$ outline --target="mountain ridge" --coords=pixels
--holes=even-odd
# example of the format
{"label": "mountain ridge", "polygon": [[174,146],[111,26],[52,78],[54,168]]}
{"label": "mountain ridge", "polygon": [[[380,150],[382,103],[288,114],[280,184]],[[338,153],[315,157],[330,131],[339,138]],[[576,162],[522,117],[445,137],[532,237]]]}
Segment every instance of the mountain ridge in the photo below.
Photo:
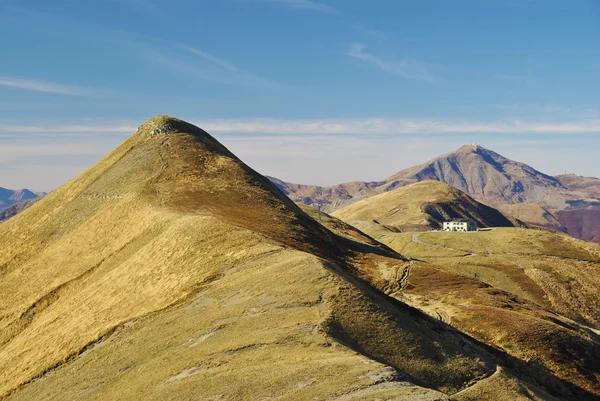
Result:
{"label": "mountain ridge", "polygon": [[[600,179],[575,176],[560,176],[554,177],[543,173],[526,164],[508,159],[497,153],[476,144],[462,146],[458,150],[436,157],[423,164],[407,168],[380,181],[347,183],[328,187],[289,184],[280,180],[276,180],[279,187],[294,201],[308,204],[321,203],[325,212],[332,212],[364,199],[424,180],[433,180],[442,182],[457,188],[480,202],[503,211],[524,222],[564,232],[568,232],[578,238],[586,240],[598,238],[581,229],[580,218],[574,218],[572,222],[569,217],[571,213],[591,215],[595,212],[583,211],[587,206],[600,205]],[[562,218],[557,218],[559,210]]]}
{"label": "mountain ridge", "polygon": [[13,190],[8,189],[0,187],[0,212],[9,207],[17,203],[32,200],[46,195],[46,192],[33,192],[27,189]]}

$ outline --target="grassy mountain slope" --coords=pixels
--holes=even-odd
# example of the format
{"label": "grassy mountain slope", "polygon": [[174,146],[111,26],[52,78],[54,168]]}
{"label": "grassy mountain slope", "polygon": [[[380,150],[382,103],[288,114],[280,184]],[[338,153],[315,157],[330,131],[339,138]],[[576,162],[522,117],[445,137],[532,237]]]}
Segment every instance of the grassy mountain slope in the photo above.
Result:
{"label": "grassy mountain slope", "polygon": [[[398,274],[413,265],[406,258],[341,222],[326,228],[288,199],[266,179],[253,171],[204,131],[171,117],[155,117],[140,127],[134,135],[91,169],[0,226],[0,388],[0,397],[9,400],[86,399],[359,399],[468,399],[464,392],[485,380],[512,384],[500,386],[503,396],[518,400],[525,390],[534,399],[588,397],[592,395],[496,350],[381,292],[399,290]],[[504,366],[508,373],[498,378],[498,366]],[[517,392],[511,374],[519,377]],[[326,217],[324,225],[335,221]]]}
{"label": "grassy mountain slope", "polygon": [[515,228],[501,228],[473,233],[397,233],[372,222],[363,222],[357,227],[395,250],[419,261],[403,276],[404,282],[401,291],[391,292],[393,296],[442,320],[486,343],[504,350],[509,354],[534,365],[541,366],[568,381],[600,394],[599,358],[600,354],[600,317],[597,312],[600,305],[600,298],[596,290],[600,284],[600,247],[559,234],[545,231]]}
{"label": "grassy mountain slope", "polygon": [[423,181],[369,198],[335,211],[332,215],[345,221],[364,220],[375,220],[382,224],[398,228],[421,225],[434,228],[441,228],[444,221],[454,218],[472,218],[477,221],[479,227],[502,226],[512,227],[516,224],[515,220],[488,206],[481,204],[462,192],[450,186],[437,181]]}

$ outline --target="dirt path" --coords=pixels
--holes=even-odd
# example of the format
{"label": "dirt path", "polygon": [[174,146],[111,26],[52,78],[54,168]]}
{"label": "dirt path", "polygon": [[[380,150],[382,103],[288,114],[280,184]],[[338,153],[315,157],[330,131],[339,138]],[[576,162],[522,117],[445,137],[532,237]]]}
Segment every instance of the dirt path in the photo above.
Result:
{"label": "dirt path", "polygon": [[415,243],[425,245],[431,246],[431,244],[428,244],[421,241],[420,240],[417,233],[414,233],[412,236],[412,242]]}
{"label": "dirt path", "polygon": [[[427,246],[434,247],[442,248],[453,251],[458,252],[466,252],[468,251],[453,248],[444,246],[442,245],[427,243],[424,242],[419,239],[419,235],[418,233],[414,233],[411,239],[413,243],[415,243]],[[466,253],[465,255],[457,256],[454,257],[458,257],[465,258],[478,256],[478,254],[474,253]]]}

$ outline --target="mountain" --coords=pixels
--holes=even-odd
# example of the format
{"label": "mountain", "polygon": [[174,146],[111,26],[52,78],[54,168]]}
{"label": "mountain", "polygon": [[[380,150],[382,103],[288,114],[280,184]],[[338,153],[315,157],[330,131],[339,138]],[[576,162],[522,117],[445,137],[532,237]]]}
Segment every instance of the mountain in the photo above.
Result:
{"label": "mountain", "polygon": [[[306,186],[289,184],[278,181],[278,186],[294,201],[307,204],[322,203],[324,212],[332,212],[366,198],[417,182],[427,180],[436,180],[452,186],[464,192],[478,201],[495,208],[524,222],[565,232],[578,238],[588,240],[593,237],[588,234],[587,226],[578,225],[579,217],[570,218],[566,217],[571,210],[577,210],[578,216],[584,213],[579,210],[592,206],[600,206],[600,180],[569,175],[554,177],[544,174],[525,164],[508,159],[490,150],[477,145],[466,145],[453,152],[437,157],[421,165],[403,170],[385,179],[376,182],[344,184],[331,187]],[[560,210],[562,218],[557,218]]]}
{"label": "mountain", "polygon": [[[557,217],[552,209],[543,207],[535,203],[518,203],[516,204],[498,204],[494,206],[506,215],[515,216],[530,225],[547,228],[559,232],[568,233],[567,229],[561,221]],[[584,239],[574,235],[573,236],[580,239]]]}
{"label": "mountain", "polygon": [[565,227],[567,232],[577,238],[598,243],[600,243],[600,206],[590,206],[586,207],[579,207],[562,210],[556,212],[556,219]]}
{"label": "mountain", "polygon": [[461,191],[446,184],[436,181],[427,180],[419,182],[368,198],[335,211],[332,215],[344,221],[349,222],[359,220],[375,220],[381,224],[402,230],[406,228],[415,229],[421,226],[438,229],[442,228],[443,222],[455,218],[467,218],[474,219],[480,227],[513,227],[519,223],[513,218],[504,215],[500,212],[476,201]]}
{"label": "mountain", "polygon": [[573,174],[568,174],[564,175],[559,175],[555,178],[565,187],[572,191],[576,191],[585,195],[591,199],[600,199],[600,178],[578,176]]}
{"label": "mountain", "polygon": [[35,193],[26,189],[18,190],[11,190],[0,187],[0,211],[1,211],[17,203],[33,199],[46,195],[46,193]]}
{"label": "mountain", "polygon": [[381,192],[379,188],[382,182],[353,182],[327,187],[287,183],[276,178],[272,177],[267,177],[285,194],[295,202],[310,205],[314,205],[321,204],[323,211],[330,212]]}
{"label": "mountain", "polygon": [[0,212],[0,222],[7,220],[12,217],[32,206],[40,200],[43,196],[40,196],[33,199],[17,203],[16,203]]}
{"label": "mountain", "polygon": [[[284,399],[523,400],[594,400],[600,395],[598,379],[600,348],[590,326],[599,323],[587,315],[587,300],[560,299],[572,314],[582,311],[582,324],[554,311],[548,301],[546,307],[435,265],[409,259],[345,223],[310,208],[297,206],[266,178],[252,170],[203,130],[175,118],[160,116],[145,122],[132,136],[92,168],[0,226],[0,399],[9,400],[75,399],[80,400]],[[413,306],[412,295],[429,291],[432,303],[456,299],[456,322],[470,318],[469,323],[454,326]],[[577,273],[590,275],[589,286],[595,286],[596,255],[588,251],[588,270]],[[509,336],[514,351],[495,345],[504,338],[495,334]],[[554,252],[578,251],[575,256],[585,255],[581,249],[566,245]],[[480,308],[481,323],[473,321]],[[558,296],[564,284],[556,284]]]}
{"label": "mountain", "polygon": [[559,179],[544,174],[525,164],[513,161],[478,145],[466,145],[453,152],[437,157],[421,165],[403,170],[381,181],[364,183],[357,182],[329,187],[308,186],[289,184],[276,180],[277,185],[295,201],[307,204],[319,202],[329,205],[328,211],[335,210],[357,200],[363,199],[374,194],[385,192],[420,181],[433,180],[448,184],[489,205],[529,203],[534,203],[543,207],[562,208],[567,206],[568,190]]}
{"label": "mountain", "polygon": [[567,232],[575,237],[589,241],[600,243],[600,179],[591,177],[583,177],[570,174],[568,175],[560,175],[556,177],[561,183],[571,191],[582,194],[581,199],[570,200],[568,208],[560,210],[555,213],[557,219],[561,225],[565,227]]}
{"label": "mountain", "polygon": [[403,170],[385,180],[387,187],[394,187],[407,181],[421,181],[427,179],[431,179],[444,182],[489,205],[504,204],[514,204],[528,202],[553,207],[562,207],[566,201],[559,196],[561,190],[567,190],[558,179],[544,174],[523,163],[512,161],[492,151],[477,145],[466,145],[453,152],[436,158],[422,165]]}

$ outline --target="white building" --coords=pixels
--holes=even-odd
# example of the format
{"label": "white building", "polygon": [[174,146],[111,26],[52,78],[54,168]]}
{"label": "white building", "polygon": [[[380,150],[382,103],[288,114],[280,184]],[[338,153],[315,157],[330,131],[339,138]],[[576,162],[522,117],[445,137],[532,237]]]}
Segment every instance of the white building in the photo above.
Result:
{"label": "white building", "polygon": [[455,219],[450,221],[445,221],[443,224],[443,230],[446,231],[464,232],[471,231],[477,231],[477,224],[475,220],[471,219]]}

